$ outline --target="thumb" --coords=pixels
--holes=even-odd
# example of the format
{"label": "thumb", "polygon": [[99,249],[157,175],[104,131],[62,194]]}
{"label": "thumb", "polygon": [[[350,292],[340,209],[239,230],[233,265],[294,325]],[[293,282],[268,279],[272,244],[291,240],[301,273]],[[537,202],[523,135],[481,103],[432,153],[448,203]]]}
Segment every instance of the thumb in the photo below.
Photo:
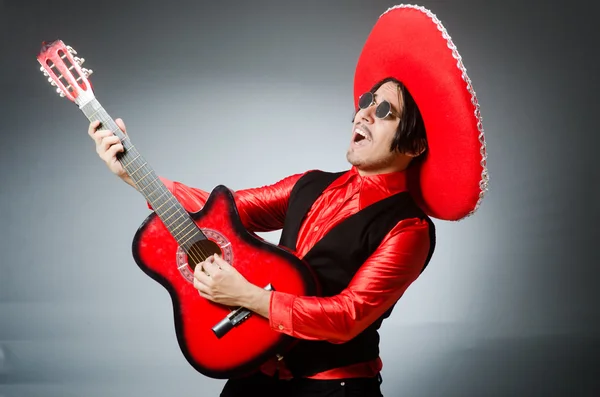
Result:
{"label": "thumb", "polygon": [[120,118],[118,118],[114,120],[118,126],[123,132],[123,133],[127,134],[126,129],[126,127],[122,119]]}

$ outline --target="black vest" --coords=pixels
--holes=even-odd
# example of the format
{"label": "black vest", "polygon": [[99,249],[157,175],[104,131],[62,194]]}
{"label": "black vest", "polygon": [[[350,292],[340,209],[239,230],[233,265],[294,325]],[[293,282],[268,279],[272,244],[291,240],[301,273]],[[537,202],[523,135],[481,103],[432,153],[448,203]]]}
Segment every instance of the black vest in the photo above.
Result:
{"label": "black vest", "polygon": [[[366,207],[341,222],[329,231],[303,258],[314,269],[322,288],[322,297],[337,295],[347,286],[358,269],[377,248],[387,233],[401,220],[412,218],[425,219],[429,224],[430,250],[422,270],[427,266],[435,248],[435,228],[431,220],[416,204],[408,192],[401,192],[386,198]],[[342,344],[335,344],[324,341],[316,341],[300,340],[284,357],[285,363],[295,377],[310,376],[326,370],[371,360],[379,357],[379,335],[377,331],[383,320],[390,316],[393,306],[370,326],[350,341]],[[301,224],[314,202],[329,185],[347,171],[334,173],[313,170],[298,180],[291,192],[285,221],[279,244],[295,251],[297,238]]]}

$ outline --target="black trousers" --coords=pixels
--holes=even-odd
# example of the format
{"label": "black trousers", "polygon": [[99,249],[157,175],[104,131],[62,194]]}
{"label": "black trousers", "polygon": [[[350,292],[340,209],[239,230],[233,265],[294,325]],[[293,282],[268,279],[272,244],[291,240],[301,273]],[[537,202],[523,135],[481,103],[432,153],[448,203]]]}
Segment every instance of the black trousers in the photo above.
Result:
{"label": "black trousers", "polygon": [[383,397],[380,387],[382,380],[381,375],[371,378],[357,378],[325,380],[302,378],[283,380],[259,372],[246,377],[228,380],[219,397],[247,397],[253,395],[264,397],[375,397]]}

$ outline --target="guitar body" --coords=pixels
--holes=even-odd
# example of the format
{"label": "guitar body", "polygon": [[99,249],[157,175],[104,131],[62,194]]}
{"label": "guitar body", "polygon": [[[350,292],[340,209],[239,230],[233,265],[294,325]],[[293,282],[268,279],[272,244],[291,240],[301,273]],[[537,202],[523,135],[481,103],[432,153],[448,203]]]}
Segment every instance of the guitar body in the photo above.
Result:
{"label": "guitar body", "polygon": [[[153,212],[142,224],[135,235],[133,242],[133,255],[140,268],[168,291],[172,299],[176,334],[182,352],[188,361],[196,370],[212,378],[228,378],[238,376],[256,369],[262,363],[277,354],[283,354],[295,342],[293,337],[271,330],[268,320],[256,314],[250,315],[247,319],[219,339],[211,328],[230,313],[232,309],[212,302],[200,296],[193,285],[194,259],[187,256],[158,217]],[[217,251],[250,282],[258,286],[272,285],[275,290],[298,295],[319,295],[316,278],[307,264],[285,249],[270,243],[247,231],[241,222],[231,193],[225,186],[218,186],[212,192],[204,207],[200,211],[191,214],[194,222],[213,243],[205,242],[201,249],[208,255]]]}

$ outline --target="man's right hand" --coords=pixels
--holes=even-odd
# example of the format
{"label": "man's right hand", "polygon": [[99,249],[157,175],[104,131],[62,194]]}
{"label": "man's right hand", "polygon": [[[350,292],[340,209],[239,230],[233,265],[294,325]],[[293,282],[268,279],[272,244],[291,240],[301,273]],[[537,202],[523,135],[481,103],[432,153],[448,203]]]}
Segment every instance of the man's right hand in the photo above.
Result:
{"label": "man's right hand", "polygon": [[[124,148],[119,138],[111,130],[98,130],[100,123],[98,120],[90,123],[88,130],[88,135],[94,140],[96,148],[96,152],[108,167],[110,171],[119,177],[128,184],[137,189],[133,181],[129,176],[117,158],[117,154],[124,151]],[[119,128],[127,135],[125,124],[121,119],[114,119]]]}

